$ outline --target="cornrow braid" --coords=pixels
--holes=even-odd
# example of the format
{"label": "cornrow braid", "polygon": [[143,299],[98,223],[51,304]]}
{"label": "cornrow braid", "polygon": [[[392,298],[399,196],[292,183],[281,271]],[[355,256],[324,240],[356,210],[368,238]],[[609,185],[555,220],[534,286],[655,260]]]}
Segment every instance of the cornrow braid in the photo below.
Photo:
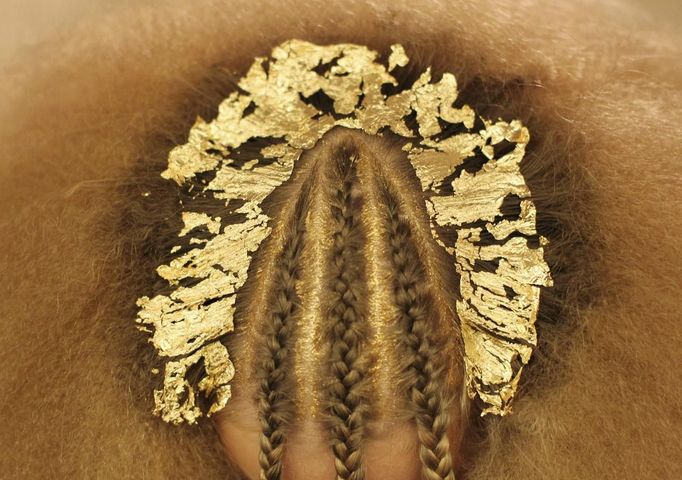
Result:
{"label": "cornrow braid", "polygon": [[395,301],[399,311],[399,325],[404,335],[402,342],[406,356],[407,382],[406,386],[409,400],[413,407],[419,442],[419,455],[422,465],[423,477],[427,480],[455,480],[448,432],[450,420],[445,406],[443,366],[439,360],[439,350],[433,343],[433,331],[430,317],[432,300],[426,284],[426,276],[419,259],[409,225],[404,219],[396,196],[386,184],[380,187],[384,198],[388,224],[391,262],[394,270],[394,289]]}
{"label": "cornrow braid", "polygon": [[328,417],[331,423],[331,442],[334,455],[337,479],[359,480],[364,478],[360,447],[365,433],[365,425],[369,409],[366,390],[367,367],[361,356],[362,339],[366,336],[363,308],[360,301],[360,289],[364,282],[363,262],[361,247],[364,240],[358,217],[360,211],[361,197],[354,163],[359,156],[355,147],[346,145],[338,148],[332,162],[335,178],[331,185],[339,185],[334,190],[330,201],[333,230],[330,267],[330,289],[332,293],[329,338],[331,344],[329,363],[331,382],[328,392]]}
{"label": "cornrow braid", "polygon": [[291,367],[291,361],[289,357],[290,341],[294,324],[293,317],[297,308],[296,282],[298,277],[300,257],[305,238],[305,220],[308,207],[309,187],[307,181],[301,188],[299,197],[290,220],[291,228],[287,229],[286,237],[273,274],[273,287],[269,317],[264,326],[264,336],[265,352],[260,363],[260,381],[258,393],[258,411],[261,427],[259,460],[261,480],[276,480],[281,477],[285,440],[285,430],[293,410],[291,396],[287,391],[290,383],[287,374]]}

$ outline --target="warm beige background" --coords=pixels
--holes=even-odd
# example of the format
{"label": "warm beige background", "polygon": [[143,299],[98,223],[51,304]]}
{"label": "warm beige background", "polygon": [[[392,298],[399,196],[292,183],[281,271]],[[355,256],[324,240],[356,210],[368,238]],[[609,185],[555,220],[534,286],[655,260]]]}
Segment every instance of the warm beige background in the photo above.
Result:
{"label": "warm beige background", "polygon": [[[0,0],[0,66],[18,58],[23,48],[39,42],[61,31],[66,31],[76,22],[99,15],[105,15],[122,6],[144,3],[159,3],[169,0]],[[682,30],[682,0],[623,0],[640,6],[654,17],[656,21],[670,28]]]}

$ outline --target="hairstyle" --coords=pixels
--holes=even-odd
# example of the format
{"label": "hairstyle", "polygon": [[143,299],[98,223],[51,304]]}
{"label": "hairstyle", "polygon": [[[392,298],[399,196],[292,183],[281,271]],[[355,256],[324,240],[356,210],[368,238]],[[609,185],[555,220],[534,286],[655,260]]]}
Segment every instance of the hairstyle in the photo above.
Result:
{"label": "hairstyle", "polygon": [[[440,287],[454,283],[457,275],[433,243],[417,177],[396,143],[356,132],[336,130],[323,138],[320,146],[307,153],[293,183],[276,199],[274,232],[254,261],[257,273],[248,280],[244,309],[249,312],[247,332],[234,342],[255,345],[251,352],[241,350],[236,369],[254,365],[253,374],[258,383],[258,412],[261,424],[260,451],[261,479],[280,478],[288,431],[296,428],[296,421],[312,418],[327,425],[338,479],[363,479],[362,445],[372,421],[380,417],[406,418],[415,423],[424,479],[454,479],[450,445],[452,430],[449,408],[457,395],[463,395],[462,345],[453,308],[455,296]],[[247,305],[262,299],[260,290],[267,292],[264,309]],[[457,424],[452,440],[457,443],[463,426]],[[451,304],[439,304],[440,298],[451,298]],[[249,388],[238,383],[235,389]]]}
{"label": "hairstyle", "polygon": [[[263,55],[284,38],[304,38],[320,44],[351,40],[383,52],[397,40],[414,51],[415,65],[456,72],[462,99],[488,118],[520,118],[533,134],[524,170],[538,208],[538,229],[552,241],[547,251],[556,286],[544,295],[539,320],[539,347],[523,379],[513,415],[500,419],[471,417],[459,479],[594,478],[681,478],[678,358],[679,354],[680,217],[681,97],[680,43],[677,36],[616,2],[587,4],[580,2],[523,2],[512,9],[502,0],[471,2],[247,2],[200,1],[137,6],[113,16],[102,16],[28,52],[14,66],[3,69],[0,117],[0,274],[4,296],[0,306],[0,450],[0,469],[7,478],[240,478],[230,462],[225,461],[212,423],[204,420],[195,428],[172,428],[150,415],[153,351],[131,324],[140,292],[166,289],[153,270],[165,260],[179,228],[178,213],[192,195],[160,179],[170,148],[182,143],[197,114],[210,119],[255,55]],[[355,413],[371,416],[362,430],[351,430],[350,453],[359,432],[367,439],[375,414],[416,414],[409,389],[363,402],[373,382],[390,386],[392,380],[377,370],[365,337],[359,336],[357,368],[373,380],[359,384]],[[396,197],[397,237],[421,257],[405,270],[421,265],[429,279],[433,271],[416,209],[409,206],[412,189],[401,188],[399,172],[388,171],[388,198]],[[298,191],[308,176],[305,166],[281,193],[281,222],[265,247],[252,266],[263,271],[262,285],[273,286],[265,262],[296,253],[279,238],[296,227]],[[309,337],[294,331],[305,317],[313,287],[308,285],[315,243],[304,229],[299,259],[289,266],[300,279],[286,335],[299,353]],[[236,362],[259,358],[266,335],[239,329],[229,350]],[[247,290],[242,314],[273,324],[274,299],[258,302],[274,289]],[[285,429],[275,444],[293,433],[299,401],[285,395],[274,399],[280,415],[272,427]],[[390,228],[390,201],[370,202],[362,179],[368,178],[356,161],[355,209],[383,204],[381,228]],[[302,211],[333,213],[314,202],[341,183],[316,176]],[[390,260],[360,264],[350,248],[347,257],[359,284],[373,289],[371,264],[393,271]],[[446,377],[437,381],[444,401],[458,398],[446,389],[458,384],[447,372],[458,372],[444,351],[434,370]],[[308,400],[312,382],[303,369],[275,386],[283,393],[295,391]],[[375,239],[374,226],[361,213],[358,228],[348,240],[354,248],[370,248]],[[331,393],[331,364],[315,365],[320,392]],[[405,297],[423,298],[421,290],[402,295],[382,283],[394,314]],[[318,400],[324,421],[338,422],[331,395]],[[335,295],[329,271],[324,284],[326,312],[332,314]],[[418,362],[412,373],[402,369],[401,389],[417,379]],[[451,338],[434,322],[432,343]],[[334,332],[326,331],[320,353],[330,350]],[[362,294],[357,311],[377,307]],[[321,237],[330,256],[332,236]],[[430,321],[439,322],[440,315],[422,315]],[[361,155],[368,148],[353,140]]]}

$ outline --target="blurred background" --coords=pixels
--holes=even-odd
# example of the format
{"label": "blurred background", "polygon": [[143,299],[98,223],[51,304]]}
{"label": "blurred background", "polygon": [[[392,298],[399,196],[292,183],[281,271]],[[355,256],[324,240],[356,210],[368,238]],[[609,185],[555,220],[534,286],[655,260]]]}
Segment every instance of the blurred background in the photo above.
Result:
{"label": "blurred background", "polygon": [[[108,14],[118,8],[134,5],[160,3],[169,0],[0,0],[0,67],[20,55],[22,49],[37,43],[57,33],[66,31],[75,23],[96,15]],[[623,0],[639,7],[664,28],[682,30],[682,0]]]}

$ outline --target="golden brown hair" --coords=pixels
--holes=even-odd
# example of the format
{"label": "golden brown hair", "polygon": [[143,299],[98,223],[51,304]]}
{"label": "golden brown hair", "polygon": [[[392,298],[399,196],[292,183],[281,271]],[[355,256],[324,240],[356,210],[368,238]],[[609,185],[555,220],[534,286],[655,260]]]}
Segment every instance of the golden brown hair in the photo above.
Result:
{"label": "golden brown hair", "polygon": [[[322,44],[348,40],[384,52],[397,41],[409,48],[417,72],[428,66],[457,74],[463,100],[487,117],[521,118],[533,136],[523,168],[538,208],[540,232],[551,240],[547,253],[557,286],[544,294],[539,324],[539,348],[525,374],[513,415],[502,419],[473,417],[459,479],[504,478],[681,478],[679,335],[680,235],[682,84],[679,38],[617,3],[525,2],[510,10],[508,2],[305,2],[218,2],[208,0],[141,7],[83,25],[29,53],[13,67],[3,70],[0,116],[0,262],[3,296],[0,306],[0,425],[0,472],[8,478],[240,478],[223,454],[211,421],[192,428],[173,428],[150,415],[153,353],[133,324],[139,294],[162,289],[153,269],[164,262],[178,228],[179,201],[191,196],[159,178],[170,148],[182,142],[197,114],[209,119],[255,55],[264,55],[285,38],[303,38]],[[397,209],[397,218],[410,221],[412,211]],[[235,360],[249,358],[235,345]],[[285,401],[280,412],[290,415]]]}

